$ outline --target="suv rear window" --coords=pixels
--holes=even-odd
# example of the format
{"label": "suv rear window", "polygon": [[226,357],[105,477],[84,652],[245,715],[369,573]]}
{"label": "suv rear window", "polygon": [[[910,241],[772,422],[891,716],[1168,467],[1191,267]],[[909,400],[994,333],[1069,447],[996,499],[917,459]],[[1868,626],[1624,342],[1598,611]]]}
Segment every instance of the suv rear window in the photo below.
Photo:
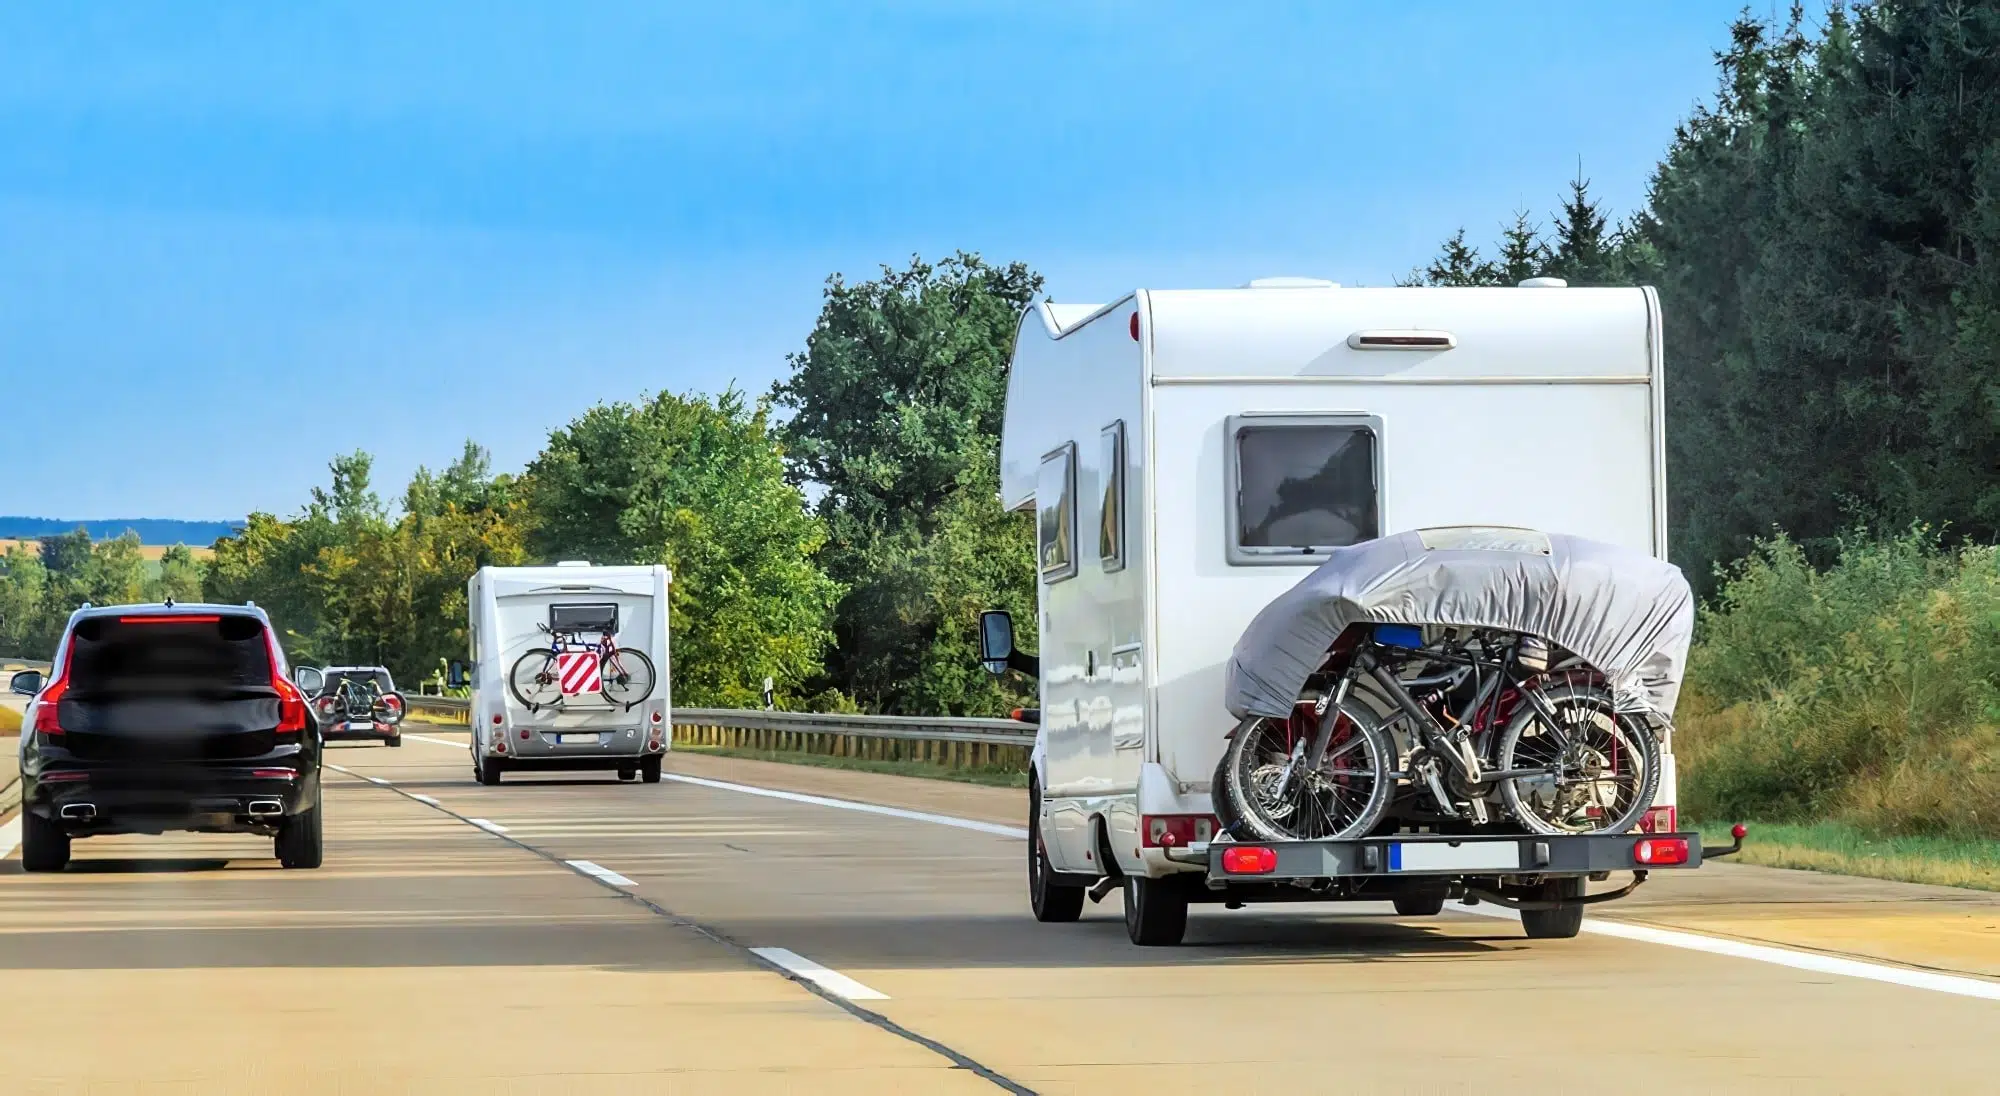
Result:
{"label": "suv rear window", "polygon": [[69,686],[77,692],[116,691],[129,688],[155,692],[178,692],[220,687],[272,687],[272,657],[262,622],[254,617],[231,614],[136,614],[87,618],[76,625],[68,665]]}
{"label": "suv rear window", "polygon": [[365,687],[371,682],[381,691],[386,693],[394,691],[390,676],[386,671],[380,670],[368,671],[352,670],[350,671],[330,671],[325,674],[326,681],[322,692],[332,692],[343,684],[351,681]]}

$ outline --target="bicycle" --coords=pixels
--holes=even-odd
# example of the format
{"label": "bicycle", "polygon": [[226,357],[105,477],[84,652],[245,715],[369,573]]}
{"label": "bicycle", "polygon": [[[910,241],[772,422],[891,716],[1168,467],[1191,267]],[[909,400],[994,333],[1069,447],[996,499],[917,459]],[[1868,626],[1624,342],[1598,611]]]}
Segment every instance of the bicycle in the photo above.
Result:
{"label": "bicycle", "polygon": [[[614,638],[608,631],[595,641],[584,640],[582,630],[558,630],[542,623],[538,629],[551,637],[551,647],[530,648],[510,667],[508,687],[518,701],[534,712],[544,705],[564,705],[570,696],[593,692],[628,711],[648,697],[657,685],[656,670],[648,657],[638,650],[618,647]],[[575,659],[565,666],[562,655],[594,655],[594,663]],[[597,688],[586,689],[594,677]]]}

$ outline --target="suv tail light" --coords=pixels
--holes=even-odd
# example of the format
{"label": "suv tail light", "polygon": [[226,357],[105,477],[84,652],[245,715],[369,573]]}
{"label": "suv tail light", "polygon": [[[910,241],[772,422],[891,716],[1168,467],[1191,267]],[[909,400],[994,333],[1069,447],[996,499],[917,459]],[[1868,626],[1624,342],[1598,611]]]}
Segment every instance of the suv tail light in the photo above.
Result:
{"label": "suv tail light", "polygon": [[44,686],[36,698],[36,712],[33,729],[43,736],[61,736],[64,732],[59,720],[59,703],[68,687],[70,666],[74,657],[75,639],[72,634],[62,660],[63,673]]}
{"label": "suv tail light", "polygon": [[275,636],[267,626],[265,633],[270,662],[272,684],[279,697],[279,721],[275,729],[278,734],[298,734],[307,730],[308,716],[306,696],[284,675]]}

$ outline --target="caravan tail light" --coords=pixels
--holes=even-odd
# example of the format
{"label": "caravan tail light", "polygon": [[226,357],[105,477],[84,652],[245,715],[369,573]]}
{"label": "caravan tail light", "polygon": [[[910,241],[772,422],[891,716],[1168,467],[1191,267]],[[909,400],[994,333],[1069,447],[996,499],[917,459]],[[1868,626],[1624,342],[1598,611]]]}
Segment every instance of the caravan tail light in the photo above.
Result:
{"label": "caravan tail light", "polygon": [[663,719],[662,714],[656,710],[651,713],[651,722],[657,725],[662,723]]}
{"label": "caravan tail light", "polygon": [[1642,833],[1653,834],[1666,834],[1675,832],[1677,825],[1677,808],[1673,806],[1656,806],[1644,814],[1640,819],[1639,828]]}
{"label": "caravan tail light", "polygon": [[503,714],[496,712],[491,716],[491,723],[495,726],[500,726],[503,722]]}
{"label": "caravan tail light", "polygon": [[1681,838],[1648,838],[1639,840],[1634,847],[1634,858],[1639,864],[1658,866],[1685,864],[1689,858],[1688,840]]}
{"label": "caravan tail light", "polygon": [[1184,847],[1190,843],[1211,841],[1217,826],[1216,819],[1207,815],[1153,815],[1141,817],[1142,844],[1146,847]]}
{"label": "caravan tail light", "polygon": [[1232,874],[1269,874],[1276,869],[1276,854],[1273,849],[1256,846],[1232,846],[1224,850],[1222,863],[1225,872]]}

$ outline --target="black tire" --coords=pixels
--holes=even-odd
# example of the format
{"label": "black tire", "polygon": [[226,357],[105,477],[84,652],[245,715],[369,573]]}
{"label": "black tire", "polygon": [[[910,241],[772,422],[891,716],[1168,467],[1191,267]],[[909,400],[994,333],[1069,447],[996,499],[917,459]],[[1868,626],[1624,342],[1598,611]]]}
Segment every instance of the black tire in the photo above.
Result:
{"label": "black tire", "polygon": [[641,759],[640,766],[640,775],[643,783],[656,784],[662,780],[662,767],[663,759],[662,755],[652,755]]}
{"label": "black tire", "polygon": [[1566,900],[1581,898],[1584,893],[1584,881],[1578,877],[1551,881],[1544,885],[1543,899],[1562,901],[1562,905],[1552,909],[1521,910],[1521,919],[1525,934],[1529,939],[1571,939],[1579,934],[1585,911],[1583,903]]}
{"label": "black tire", "polygon": [[22,817],[21,860],[25,872],[59,872],[65,868],[71,857],[71,837],[59,824],[24,810]]}
{"label": "black tire", "polygon": [[638,770],[636,766],[623,766],[617,769],[617,778],[622,782],[635,781],[638,777]]}
{"label": "black tire", "polygon": [[[518,702],[532,709],[554,702],[560,702],[561,694],[560,684],[554,678],[556,652],[549,648],[532,648],[525,652],[511,667],[508,674],[508,689]],[[552,697],[545,689],[552,683],[556,686]]]}
{"label": "black tire", "polygon": [[[503,765],[499,760],[491,757],[480,758],[475,755],[475,774],[479,782],[485,786],[495,786],[501,783]],[[473,743],[474,749],[477,750],[477,744]]]}
{"label": "black tire", "polygon": [[[1352,724],[1358,739],[1369,755],[1365,763],[1372,782],[1366,799],[1347,822],[1330,832],[1316,832],[1323,827],[1297,828],[1288,825],[1289,817],[1279,818],[1245,785],[1258,769],[1265,768],[1251,752],[1259,747],[1265,737],[1265,723],[1254,724],[1230,737],[1211,798],[1227,798],[1227,805],[1219,810],[1218,818],[1228,815],[1238,827],[1232,833],[1244,839],[1263,841],[1356,838],[1372,832],[1386,811],[1395,788],[1391,776],[1398,754],[1393,738],[1381,728],[1380,720],[1363,706],[1349,702],[1328,713],[1328,717],[1342,717]],[[1329,761],[1338,750],[1329,750]]]}
{"label": "black tire", "polygon": [[1393,900],[1395,911],[1400,916],[1409,917],[1438,915],[1442,911],[1446,896],[1442,893],[1398,895]]}
{"label": "black tire", "polygon": [[[1609,736],[1632,747],[1630,752],[1643,759],[1644,770],[1629,802],[1618,815],[1590,829],[1563,826],[1544,815],[1548,792],[1541,778],[1519,778],[1502,782],[1501,789],[1508,813],[1532,833],[1552,836],[1585,833],[1627,833],[1634,829],[1657,795],[1660,780],[1661,758],[1658,738],[1644,719],[1616,711],[1611,695],[1598,685],[1563,681],[1542,685],[1537,690],[1560,718],[1570,714],[1591,722],[1598,735]],[[1544,726],[1532,706],[1524,703],[1502,731],[1497,747],[1497,767],[1501,770],[1538,767],[1549,762],[1533,746],[1527,751],[1538,756],[1521,757],[1528,730]],[[1597,715],[1608,721],[1611,729],[1607,731]]]}
{"label": "black tire", "polygon": [[401,734],[389,736],[385,741],[385,746],[392,748],[400,748],[402,744]]}
{"label": "black tire", "polygon": [[612,658],[623,671],[623,681],[614,689],[614,679],[620,676],[605,672],[609,667],[600,667],[600,694],[610,703],[628,707],[644,701],[658,687],[657,671],[650,659],[641,651],[620,648]]}
{"label": "black tire", "polygon": [[1154,879],[1128,874],[1124,886],[1125,921],[1129,937],[1134,944],[1142,946],[1177,946],[1182,942],[1187,924],[1188,902],[1185,892],[1175,885],[1180,881],[1172,878]]}
{"label": "black tire", "polygon": [[1031,908],[1037,921],[1044,923],[1069,923],[1079,919],[1087,895],[1086,888],[1055,883],[1051,881],[1053,874],[1044,846],[1040,829],[1040,793],[1038,781],[1031,777],[1029,803],[1028,886]]}
{"label": "black tire", "polygon": [[316,801],[311,808],[284,819],[274,840],[275,853],[282,866],[287,869],[318,869],[323,863],[323,828],[321,804]]}

